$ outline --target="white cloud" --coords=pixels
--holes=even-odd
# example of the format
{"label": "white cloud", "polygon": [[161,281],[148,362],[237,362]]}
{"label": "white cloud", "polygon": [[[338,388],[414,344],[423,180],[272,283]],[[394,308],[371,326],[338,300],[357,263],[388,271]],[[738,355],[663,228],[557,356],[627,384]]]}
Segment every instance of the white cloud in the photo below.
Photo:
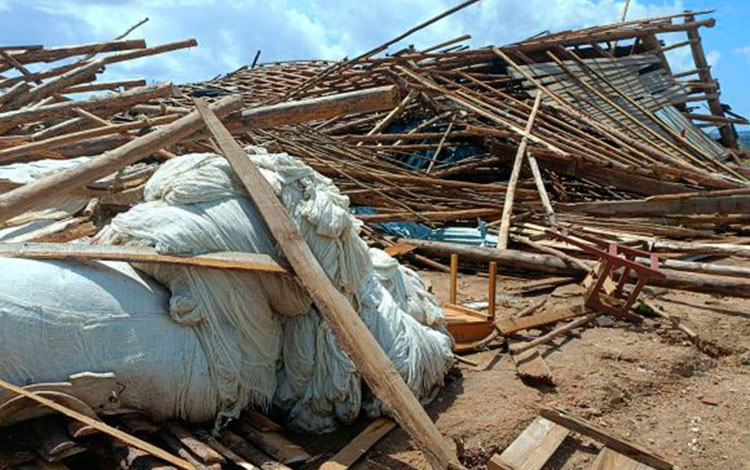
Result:
{"label": "white cloud", "polygon": [[750,62],[750,46],[745,46],[743,47],[739,47],[734,50],[734,53],[743,57]]}
{"label": "white cloud", "polygon": [[[131,37],[145,37],[150,46],[195,36],[200,46],[190,51],[174,52],[110,67],[108,80],[141,75],[154,80],[172,79],[178,82],[203,80],[232,70],[251,61],[256,50],[262,50],[261,61],[319,58],[324,59],[339,59],[345,56],[352,57],[392,38],[416,24],[456,5],[454,0],[163,0],[157,2],[146,0],[0,0],[0,10],[4,4],[23,22],[49,24],[49,28],[35,31],[47,37],[34,37],[32,41],[50,46],[106,40],[116,36],[146,16],[151,20],[133,33]],[[445,19],[395,45],[393,50],[413,44],[417,47],[426,47],[466,33],[472,34],[471,45],[478,46],[515,42],[546,30],[555,31],[620,21],[624,0],[484,0],[479,3]],[[632,0],[628,18],[651,17],[684,10],[680,0]],[[0,31],[0,42],[12,42],[14,31]],[[19,26],[14,34],[24,34]]]}

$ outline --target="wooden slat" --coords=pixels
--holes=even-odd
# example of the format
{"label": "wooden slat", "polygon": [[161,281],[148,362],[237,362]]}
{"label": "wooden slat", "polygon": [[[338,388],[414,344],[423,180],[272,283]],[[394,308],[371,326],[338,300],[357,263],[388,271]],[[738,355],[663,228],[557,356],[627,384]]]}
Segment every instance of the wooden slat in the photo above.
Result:
{"label": "wooden slat", "polygon": [[629,441],[599,427],[579,417],[558,409],[548,408],[544,408],[539,412],[542,416],[573,431],[599,441],[612,449],[636,460],[647,464],[659,470],[671,470],[674,466],[667,457],[662,455],[639,444]]}
{"label": "wooden slat", "polygon": [[563,442],[570,432],[568,429],[542,417],[538,417],[500,455],[495,454],[491,459],[488,465],[488,470],[540,470]]}
{"label": "wooden slat", "polygon": [[346,470],[371,448],[375,444],[398,425],[392,420],[387,418],[378,418],[371,423],[357,436],[320,467],[320,470]]}
{"label": "wooden slat", "polygon": [[268,454],[275,459],[284,464],[291,464],[307,461],[311,456],[301,447],[288,439],[276,431],[261,431],[242,420],[239,420],[232,423],[230,427],[237,433]]}
{"label": "wooden slat", "polygon": [[19,395],[23,396],[72,418],[82,422],[110,436],[120,440],[177,466],[185,470],[196,470],[190,463],[167,452],[147,442],[141,440],[122,431],[66,407],[48,399],[27,391],[17,386],[0,379],[0,387],[4,388]]}
{"label": "wooden slat", "polygon": [[641,463],[610,449],[611,448],[604,447],[598,455],[590,470],[655,470],[651,466]]}
{"label": "wooden slat", "polygon": [[583,306],[578,306],[567,309],[556,311],[542,313],[520,318],[501,320],[497,321],[495,325],[502,335],[508,335],[522,330],[536,328],[579,316],[586,314],[587,312]]}
{"label": "wooden slat", "polygon": [[258,254],[238,252],[222,252],[199,255],[167,255],[158,253],[155,249],[147,247],[93,245],[58,243],[0,243],[0,256],[37,259],[72,260],[90,259],[122,261],[142,263],[171,264],[222,269],[227,269],[284,274],[286,270],[266,254]]}

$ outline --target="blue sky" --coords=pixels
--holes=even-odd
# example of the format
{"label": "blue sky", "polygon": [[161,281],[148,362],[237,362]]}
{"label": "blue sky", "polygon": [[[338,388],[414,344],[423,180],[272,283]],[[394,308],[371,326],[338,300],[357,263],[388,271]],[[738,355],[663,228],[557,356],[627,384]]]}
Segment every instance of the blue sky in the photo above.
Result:
{"label": "blue sky", "polygon": [[[111,66],[105,79],[145,78],[150,81],[171,80],[177,82],[199,81],[230,71],[252,60],[256,50],[262,50],[261,61],[314,58],[337,59],[358,54],[398,34],[411,26],[448,8],[458,2],[445,0],[138,0],[104,1],[83,0],[0,0],[0,16],[3,26],[0,30],[0,44],[40,43],[50,47],[111,39],[145,16],[151,20],[130,37],[144,37],[150,45],[192,37],[199,41],[198,48]],[[409,38],[395,49],[410,44],[426,47],[465,33],[473,34],[472,45],[503,44],[525,38],[546,30],[554,31],[618,21],[624,1],[605,0],[482,0],[477,4]],[[743,1],[713,0],[632,0],[628,19],[678,12],[683,10],[716,8],[717,27],[703,30],[704,45],[716,76],[721,80],[723,99],[741,114],[750,115],[750,95],[745,78],[750,76],[750,33],[745,25],[750,17],[750,4]],[[677,70],[692,68],[688,49],[673,53],[671,59]]]}

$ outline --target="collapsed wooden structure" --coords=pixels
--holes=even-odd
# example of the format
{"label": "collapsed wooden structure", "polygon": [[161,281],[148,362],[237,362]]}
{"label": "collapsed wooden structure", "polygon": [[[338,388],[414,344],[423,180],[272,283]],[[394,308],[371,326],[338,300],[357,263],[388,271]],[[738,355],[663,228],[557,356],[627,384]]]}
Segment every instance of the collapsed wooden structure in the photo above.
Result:
{"label": "collapsed wooden structure", "polygon": [[[448,271],[442,261],[457,253],[483,271],[491,263],[490,277],[494,280],[495,267],[513,273],[555,274],[581,280],[594,268],[596,259],[577,245],[550,235],[549,227],[560,227],[660,254],[661,275],[653,285],[750,298],[749,268],[711,263],[705,259],[750,256],[746,247],[750,174],[743,165],[748,156],[738,145],[735,125],[750,124],[722,103],[719,83],[712,75],[700,38],[700,29],[714,26],[706,11],[686,13],[538,36],[501,47],[469,48],[465,35],[419,51],[411,47],[383,56],[377,55],[395,41],[343,63],[313,60],[247,66],[207,82],[175,86],[170,83],[147,85],[143,79],[95,83],[96,74],[120,62],[198,45],[191,39],[149,48],[143,40],[122,39],[71,47],[14,46],[0,48],[0,165],[92,157],[28,182],[0,178],[0,256],[22,256],[49,259],[111,259],[252,270],[299,276],[378,396],[391,406],[398,421],[441,468],[460,466],[418,403],[368,340],[366,327],[345,321],[354,314],[326,283],[277,211],[263,214],[291,264],[283,267],[262,256],[222,253],[193,257],[171,257],[141,250],[65,245],[95,233],[103,224],[141,199],[144,184],[160,163],[185,153],[200,151],[220,152],[237,165],[237,142],[286,151],[333,180],[360,210],[364,233],[372,244],[427,268]],[[221,457],[191,446],[195,439],[174,424],[159,438],[188,463],[183,468],[237,464],[244,468],[288,468],[239,438],[221,443],[201,429],[192,432]],[[446,242],[440,228],[476,226],[478,218],[487,223],[483,231],[498,237],[498,249],[486,246],[492,237],[472,240],[478,247]],[[689,46],[696,68],[673,73],[666,53]],[[494,292],[491,288],[492,328],[507,336],[540,324],[537,319],[505,330],[494,321]],[[0,453],[0,467],[14,468],[37,458],[14,459],[12,444],[9,453]],[[118,463],[123,469],[132,468],[142,449],[127,448]],[[687,40],[665,44],[659,35],[684,32]],[[237,171],[245,182],[253,181],[252,168]],[[427,240],[411,238],[415,229],[430,233]],[[718,142],[703,130],[715,127]],[[706,103],[708,113],[696,109],[694,103]],[[268,197],[247,186],[252,197]],[[149,456],[144,468],[159,466]],[[560,334],[585,323],[570,323]],[[545,323],[581,317],[584,312]],[[83,200],[65,206],[66,198]]]}

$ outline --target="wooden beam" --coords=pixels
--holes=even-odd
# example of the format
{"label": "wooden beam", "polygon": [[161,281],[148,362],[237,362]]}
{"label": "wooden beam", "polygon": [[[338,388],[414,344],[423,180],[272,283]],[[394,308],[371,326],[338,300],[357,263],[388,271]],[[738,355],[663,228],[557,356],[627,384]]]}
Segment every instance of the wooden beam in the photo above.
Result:
{"label": "wooden beam", "polygon": [[240,120],[244,132],[255,128],[272,127],[302,122],[327,119],[336,116],[349,114],[370,113],[378,111],[390,110],[397,105],[399,95],[396,86],[384,86],[310,99],[248,109],[242,112]]}
{"label": "wooden beam", "polygon": [[460,468],[457,458],[448,448],[441,435],[419,402],[367,327],[347,299],[333,284],[319,263],[270,185],[214,113],[201,101],[196,100],[197,108],[224,155],[237,173],[252,200],[294,271],[308,291],[343,349],[347,353],[374,393],[391,411],[398,422],[420,446],[432,464],[437,468]]}
{"label": "wooden beam", "polygon": [[129,80],[124,80],[108,82],[100,82],[80,85],[66,88],[60,92],[63,94],[69,94],[82,93],[96,91],[107,91],[119,88],[123,88],[125,89],[146,86],[147,84],[145,79],[127,79]]}
{"label": "wooden beam", "polygon": [[541,416],[573,431],[591,438],[603,443],[608,447],[622,454],[660,470],[670,470],[674,468],[674,465],[669,458],[654,451],[615,435],[579,417],[559,409],[551,408],[543,408],[540,412]]}
{"label": "wooden beam", "polygon": [[[696,68],[701,81],[704,83],[714,83],[706,55],[701,42],[701,38],[697,26],[687,28],[687,34],[690,41],[691,50]],[[721,137],[721,143],[728,148],[738,149],[738,146],[734,130],[731,125],[718,127]],[[714,116],[721,118],[725,118],[724,110],[719,98],[719,91],[717,88],[716,93],[707,96],[708,105],[711,112]],[[685,24],[695,21],[695,15],[687,15],[685,18]]]}
{"label": "wooden beam", "polygon": [[143,102],[158,98],[168,97],[172,91],[172,83],[164,83],[146,87],[142,87],[115,94],[111,94],[74,101],[68,101],[30,108],[0,113],[0,128],[6,128],[26,123],[62,117],[73,113],[75,108],[91,111],[107,110],[113,112]]}
{"label": "wooden beam", "polygon": [[195,255],[181,255],[161,254],[151,247],[92,245],[60,243],[0,243],[0,257],[9,257],[33,259],[68,260],[77,261],[87,259],[123,261],[137,263],[171,264],[176,265],[272,273],[284,274],[288,272],[267,254],[259,254],[239,252],[223,252]]}
{"label": "wooden beam", "polygon": [[43,397],[0,379],[0,387],[4,388],[18,395],[20,395],[83,423],[121,441],[133,446],[176,466],[185,470],[196,470],[195,467],[188,462],[169,453],[151,444],[95,419],[70,409],[47,398]]}
{"label": "wooden beam", "polygon": [[[100,178],[104,177],[161,149],[178,142],[201,128],[203,124],[198,112],[193,112],[168,125],[146,135],[128,142],[114,150],[102,154],[86,162],[40,179],[0,195],[0,223],[24,212],[34,205],[54,199]],[[219,114],[224,115],[237,110],[241,107],[241,99],[238,95],[222,99],[212,105]]]}
{"label": "wooden beam", "polygon": [[20,157],[44,150],[53,149],[67,144],[105,135],[110,135],[143,128],[160,125],[167,124],[176,120],[180,117],[171,113],[170,115],[162,116],[151,119],[147,119],[91,129],[84,130],[67,134],[55,136],[44,140],[34,141],[8,148],[0,150],[0,162],[5,162]]}
{"label": "wooden beam", "polygon": [[[463,258],[467,260],[484,263],[496,261],[500,267],[515,271],[527,270],[558,275],[583,275],[587,273],[577,266],[568,264],[554,256],[508,249],[500,252],[492,248],[471,246],[442,242],[413,239],[399,239],[398,242],[405,243],[415,246],[420,253],[432,257],[447,258],[453,253],[458,253]],[[750,298],[750,280],[746,278],[712,275],[699,273],[679,271],[672,269],[662,269],[661,272],[667,276],[663,279],[651,279],[648,284],[668,288],[725,295],[731,297]]]}

